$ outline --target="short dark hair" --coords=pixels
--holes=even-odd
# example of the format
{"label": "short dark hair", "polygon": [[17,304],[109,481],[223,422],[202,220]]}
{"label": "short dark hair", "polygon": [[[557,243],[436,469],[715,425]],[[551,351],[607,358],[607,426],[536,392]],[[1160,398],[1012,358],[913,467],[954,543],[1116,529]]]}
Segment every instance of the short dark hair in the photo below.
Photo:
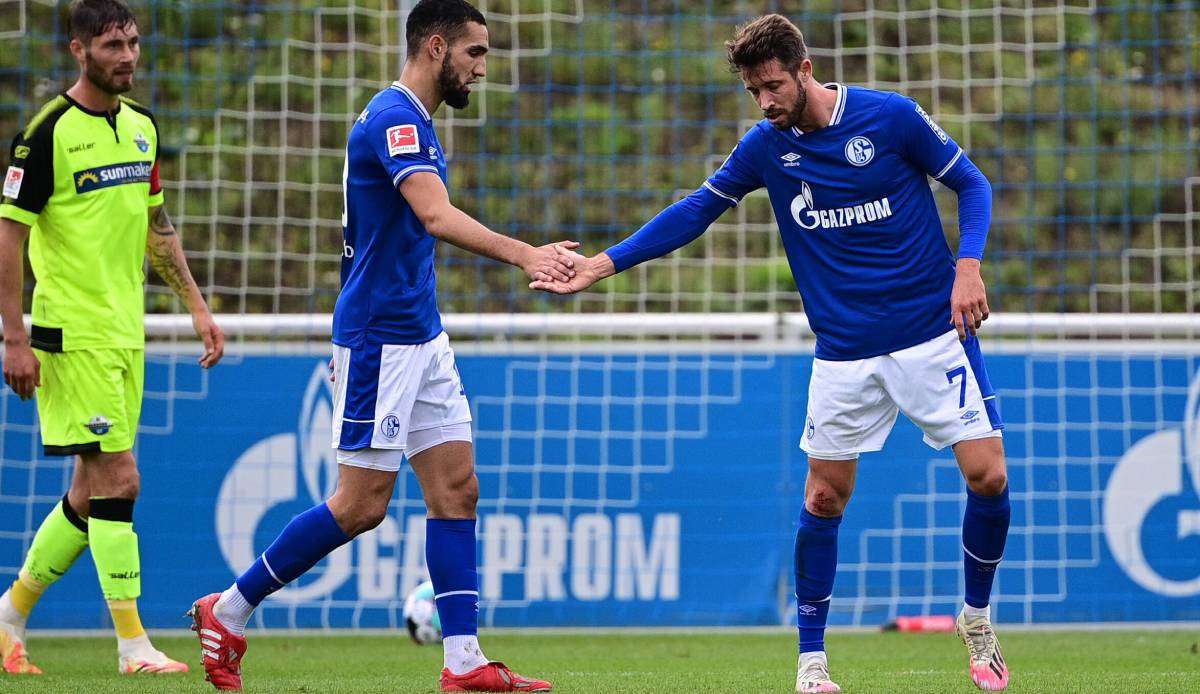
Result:
{"label": "short dark hair", "polygon": [[409,57],[416,55],[424,41],[435,34],[441,34],[448,43],[452,43],[465,33],[467,24],[473,22],[486,26],[485,18],[479,10],[465,0],[420,0],[409,14],[406,23],[406,39]]}
{"label": "short dark hair", "polygon": [[121,0],[74,0],[67,7],[64,13],[67,36],[80,40],[85,45],[89,45],[92,39],[105,33],[115,27],[124,27],[137,21],[126,3]]}
{"label": "short dark hair", "polygon": [[732,71],[753,70],[773,59],[777,59],[783,68],[793,73],[808,56],[808,51],[802,32],[791,21],[779,14],[768,14],[740,26],[736,30],[733,38],[725,43],[729,65]]}

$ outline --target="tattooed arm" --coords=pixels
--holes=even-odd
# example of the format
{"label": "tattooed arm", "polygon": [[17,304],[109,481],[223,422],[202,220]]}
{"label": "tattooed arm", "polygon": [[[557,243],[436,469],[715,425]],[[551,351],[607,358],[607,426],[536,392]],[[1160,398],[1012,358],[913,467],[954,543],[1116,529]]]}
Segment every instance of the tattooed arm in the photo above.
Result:
{"label": "tattooed arm", "polygon": [[208,368],[216,364],[223,355],[224,335],[215,322],[211,313],[189,270],[180,239],[163,205],[150,208],[149,232],[147,236],[147,255],[154,270],[171,288],[189,310],[197,336],[203,339],[205,350],[199,361],[202,367]]}

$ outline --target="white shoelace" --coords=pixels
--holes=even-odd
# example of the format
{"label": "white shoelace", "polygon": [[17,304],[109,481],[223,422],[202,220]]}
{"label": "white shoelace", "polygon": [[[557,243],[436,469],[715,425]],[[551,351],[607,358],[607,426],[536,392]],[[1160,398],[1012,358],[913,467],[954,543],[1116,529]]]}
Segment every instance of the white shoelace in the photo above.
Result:
{"label": "white shoelace", "polygon": [[986,663],[991,662],[995,653],[998,643],[993,630],[988,622],[985,621],[966,628],[967,644],[971,655],[972,661]]}
{"label": "white shoelace", "polygon": [[826,682],[830,680],[830,678],[827,661],[819,658],[814,658],[807,663],[801,671],[798,679],[801,684]]}

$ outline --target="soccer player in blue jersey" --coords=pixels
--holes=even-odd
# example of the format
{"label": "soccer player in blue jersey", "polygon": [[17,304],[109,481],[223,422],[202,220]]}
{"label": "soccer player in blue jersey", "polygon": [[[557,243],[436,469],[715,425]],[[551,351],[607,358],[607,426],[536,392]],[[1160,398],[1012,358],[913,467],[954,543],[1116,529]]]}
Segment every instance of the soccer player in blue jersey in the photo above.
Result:
{"label": "soccer player in blue jersey", "polygon": [[219,689],[240,690],[245,625],[256,605],[355,536],[377,526],[385,517],[402,461],[406,455],[419,481],[427,507],[426,557],[444,637],[444,666],[440,681],[442,691],[550,691],[549,682],[526,678],[483,656],[477,637],[476,505],[479,491],[473,463],[471,413],[439,315],[435,295],[434,251],[439,239],[484,256],[520,267],[532,281],[569,281],[574,274],[568,250],[579,245],[569,241],[537,248],[490,230],[450,204],[446,186],[447,162],[430,117],[443,101],[456,109],[467,106],[471,85],[485,76],[488,34],[484,17],[465,0],[420,0],[407,18],[408,55],[399,80],[374,96],[350,129],[345,168],[344,245],[341,292],[333,314],[334,384],[333,442],[339,464],[339,481],[333,497],[294,518],[252,566],[226,590],[197,600],[192,610],[208,679]]}
{"label": "soccer player in blue jersey", "polygon": [[[576,261],[577,274],[571,281],[534,281],[530,287],[561,293],[579,291],[601,279],[684,246],[750,191],[766,187],[791,267],[817,342],[801,448],[808,454],[809,470],[794,551],[799,634],[798,692],[840,692],[830,677],[823,639],[835,574],[838,525],[854,486],[858,455],[881,449],[900,411],[916,423],[933,449],[952,447],[968,487],[962,534],[966,583],[965,603],[956,626],[969,651],[971,679],[982,689],[1005,689],[1009,675],[990,621],[989,602],[992,580],[1004,548],[1010,514],[1000,417],[975,333],[989,313],[980,268],[991,211],[991,185],[961,149],[914,101],[898,94],[816,82],[801,31],[781,15],[767,15],[740,27],[726,46],[730,63],[766,117],[744,135],[724,164],[695,192],[664,210],[632,236],[595,257]],[[961,239],[956,259],[949,249],[929,184],[930,176],[958,194]]]}

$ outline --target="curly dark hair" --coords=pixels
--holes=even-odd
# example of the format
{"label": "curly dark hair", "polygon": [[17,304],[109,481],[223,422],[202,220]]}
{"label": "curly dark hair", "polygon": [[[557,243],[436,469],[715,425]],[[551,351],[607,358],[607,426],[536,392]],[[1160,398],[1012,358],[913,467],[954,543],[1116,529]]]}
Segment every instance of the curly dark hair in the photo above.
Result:
{"label": "curly dark hair", "polygon": [[803,61],[808,58],[808,50],[802,33],[791,21],[779,14],[767,14],[738,27],[732,39],[726,42],[727,56],[731,70],[736,73],[745,70],[753,70],[773,59],[777,59],[783,68],[790,72],[795,72]]}

